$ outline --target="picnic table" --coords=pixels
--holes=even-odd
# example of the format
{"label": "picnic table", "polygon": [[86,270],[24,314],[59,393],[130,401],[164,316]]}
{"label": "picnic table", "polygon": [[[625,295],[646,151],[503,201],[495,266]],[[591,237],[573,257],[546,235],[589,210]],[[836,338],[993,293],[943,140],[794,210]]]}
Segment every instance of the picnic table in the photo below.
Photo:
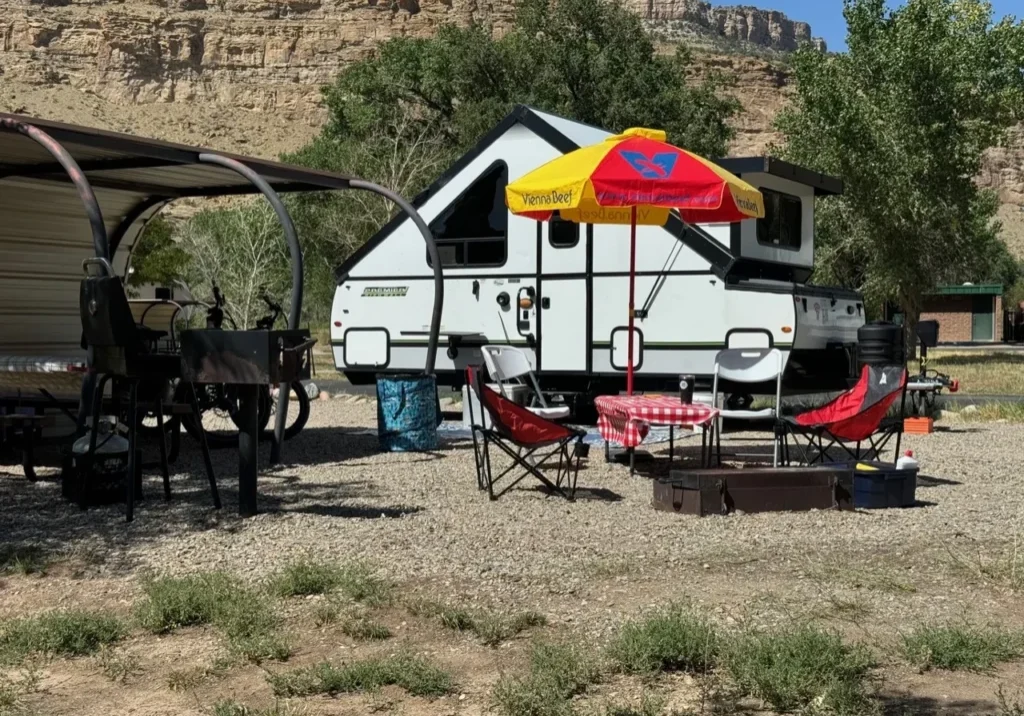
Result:
{"label": "picnic table", "polygon": [[617,395],[613,396],[600,396],[595,399],[595,405],[598,411],[598,429],[605,442],[607,458],[609,442],[613,441],[628,449],[630,457],[630,475],[634,472],[635,447],[642,443],[652,425],[670,427],[670,463],[674,457],[674,428],[679,427],[702,427],[702,462],[706,463],[710,455],[709,429],[712,429],[720,411],[711,406],[699,403],[682,404],[677,396],[661,395],[637,395],[629,396]]}

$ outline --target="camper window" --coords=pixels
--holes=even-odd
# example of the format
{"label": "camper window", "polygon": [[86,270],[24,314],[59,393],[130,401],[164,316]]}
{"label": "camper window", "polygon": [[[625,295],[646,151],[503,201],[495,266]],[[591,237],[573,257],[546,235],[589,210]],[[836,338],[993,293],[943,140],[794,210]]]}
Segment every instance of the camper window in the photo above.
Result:
{"label": "camper window", "polygon": [[801,244],[802,222],[802,203],[799,197],[767,189],[761,188],[765,207],[765,217],[757,220],[756,229],[758,243],[779,248],[799,250]]}
{"label": "camper window", "polygon": [[549,241],[552,247],[557,248],[570,248],[576,246],[579,242],[579,224],[575,222],[564,220],[557,214],[550,219],[548,230],[549,234]]}
{"label": "camper window", "polygon": [[[505,162],[496,162],[487,170],[430,224],[430,229],[435,239],[443,267],[462,267],[501,266],[506,262],[508,217],[504,194],[508,178],[508,170]],[[429,254],[426,263],[430,265]]]}

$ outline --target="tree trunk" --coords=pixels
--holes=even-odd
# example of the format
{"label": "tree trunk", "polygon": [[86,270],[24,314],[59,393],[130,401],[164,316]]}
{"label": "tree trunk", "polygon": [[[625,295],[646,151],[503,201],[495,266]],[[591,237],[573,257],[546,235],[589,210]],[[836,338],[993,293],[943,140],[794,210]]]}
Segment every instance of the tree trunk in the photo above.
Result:
{"label": "tree trunk", "polygon": [[917,358],[917,342],[916,327],[920,318],[920,308],[921,304],[920,297],[901,290],[899,294],[899,301],[904,318],[903,328],[904,348],[905,360],[908,362]]}

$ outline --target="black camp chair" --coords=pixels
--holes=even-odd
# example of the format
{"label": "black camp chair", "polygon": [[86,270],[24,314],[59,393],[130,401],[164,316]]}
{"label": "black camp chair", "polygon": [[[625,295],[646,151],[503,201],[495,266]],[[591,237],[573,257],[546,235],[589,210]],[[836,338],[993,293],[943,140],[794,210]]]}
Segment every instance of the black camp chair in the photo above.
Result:
{"label": "black camp chair", "polygon": [[[128,422],[129,434],[128,470],[126,480],[126,521],[133,521],[137,465],[136,450],[140,387],[161,386],[181,376],[181,359],[178,353],[158,352],[159,341],[167,333],[136,326],[120,278],[114,275],[109,263],[103,259],[90,259],[83,262],[87,275],[80,285],[80,313],[83,329],[83,346],[92,350],[92,368],[99,376],[93,395],[91,414],[90,447],[87,459],[91,459],[95,452],[104,391],[107,382],[114,378],[116,384],[127,385],[129,392]],[[192,411],[200,428],[200,442],[215,509],[221,505],[194,387],[190,382],[188,393]],[[152,390],[158,429],[165,500],[171,497],[161,390]],[[82,470],[78,476],[78,503],[84,507],[87,493],[85,482],[87,470]],[[100,268],[104,275],[88,275],[92,267]]]}
{"label": "black camp chair", "polygon": [[[891,439],[895,437],[895,456],[898,457],[905,411],[907,372],[904,365],[877,366],[864,364],[858,383],[825,405],[786,419],[782,425],[784,455],[789,462],[789,438],[799,445],[796,439],[798,435],[807,441],[803,453],[804,463],[828,462],[831,448],[838,447],[845,453],[844,459],[857,460],[878,457]],[[886,417],[896,399],[900,399],[899,414],[894,417]]]}

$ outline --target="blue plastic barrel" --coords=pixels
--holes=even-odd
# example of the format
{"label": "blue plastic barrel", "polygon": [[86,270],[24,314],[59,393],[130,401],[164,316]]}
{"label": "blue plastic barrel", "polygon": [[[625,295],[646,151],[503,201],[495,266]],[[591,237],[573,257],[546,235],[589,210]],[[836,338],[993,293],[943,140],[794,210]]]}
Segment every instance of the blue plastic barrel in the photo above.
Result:
{"label": "blue plastic barrel", "polygon": [[438,449],[439,444],[437,429],[442,420],[435,375],[396,375],[377,375],[378,435],[381,450],[389,452],[429,451]]}

